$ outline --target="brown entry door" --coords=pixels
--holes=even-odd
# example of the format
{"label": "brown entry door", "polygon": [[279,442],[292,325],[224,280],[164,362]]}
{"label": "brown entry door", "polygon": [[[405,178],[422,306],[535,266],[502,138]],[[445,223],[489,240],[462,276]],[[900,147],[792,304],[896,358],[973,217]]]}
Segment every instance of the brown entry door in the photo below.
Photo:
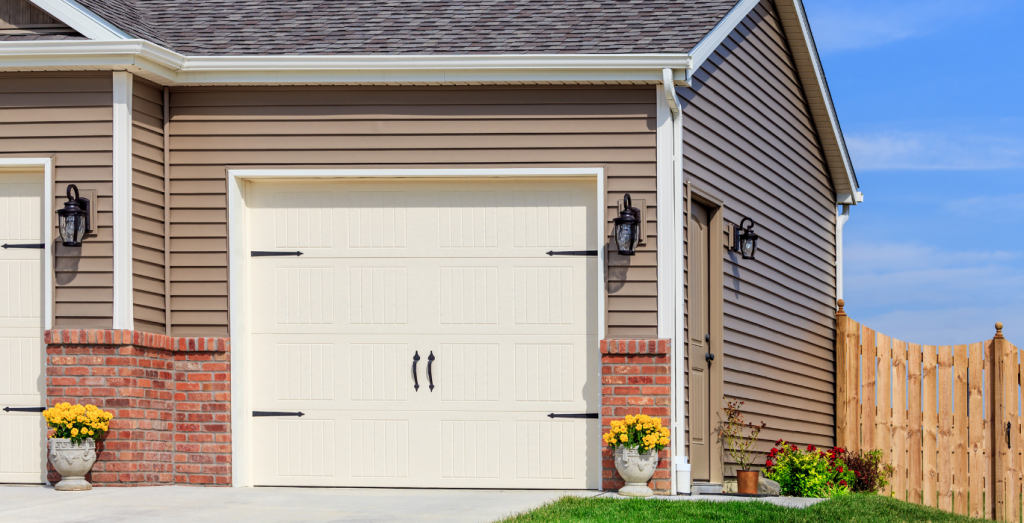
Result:
{"label": "brown entry door", "polygon": [[688,313],[689,321],[688,346],[689,364],[690,454],[693,481],[711,481],[712,444],[710,403],[711,383],[711,365],[715,364],[714,360],[706,357],[711,351],[709,346],[710,328],[710,268],[709,246],[710,242],[709,215],[707,208],[695,202],[691,205],[689,229],[688,276],[689,292]]}

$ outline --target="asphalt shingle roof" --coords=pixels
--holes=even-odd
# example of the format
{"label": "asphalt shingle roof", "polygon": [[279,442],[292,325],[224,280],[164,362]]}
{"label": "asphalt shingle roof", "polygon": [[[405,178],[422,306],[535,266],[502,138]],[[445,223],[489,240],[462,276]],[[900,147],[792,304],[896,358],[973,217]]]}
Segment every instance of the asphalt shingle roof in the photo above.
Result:
{"label": "asphalt shingle roof", "polygon": [[577,54],[670,53],[689,52],[728,12],[738,0],[77,0],[81,4],[131,36],[148,40],[188,55],[317,54]]}

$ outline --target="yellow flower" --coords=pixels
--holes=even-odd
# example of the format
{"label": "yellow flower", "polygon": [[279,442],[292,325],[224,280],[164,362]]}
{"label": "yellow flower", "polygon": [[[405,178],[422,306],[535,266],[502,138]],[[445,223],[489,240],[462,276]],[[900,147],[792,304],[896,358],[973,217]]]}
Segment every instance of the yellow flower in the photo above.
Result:
{"label": "yellow flower", "polygon": [[71,431],[71,433],[72,437],[76,437],[79,433],[79,432],[77,428],[73,428]]}
{"label": "yellow flower", "polygon": [[623,442],[628,442],[628,435],[624,434],[623,433],[620,437],[620,441]]}

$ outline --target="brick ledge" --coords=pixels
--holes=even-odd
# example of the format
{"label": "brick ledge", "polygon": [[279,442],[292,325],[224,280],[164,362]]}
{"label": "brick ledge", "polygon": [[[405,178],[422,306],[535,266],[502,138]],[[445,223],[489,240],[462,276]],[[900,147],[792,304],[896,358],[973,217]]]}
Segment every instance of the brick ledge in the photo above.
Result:
{"label": "brick ledge", "polygon": [[662,355],[670,353],[670,339],[607,339],[600,341],[600,354],[636,355],[646,355],[655,354]]}
{"label": "brick ledge", "polygon": [[159,349],[174,352],[230,352],[230,338],[196,337],[176,337],[130,330],[82,329],[55,329],[44,331],[44,342],[48,345],[111,345],[115,346],[130,345],[141,347]]}

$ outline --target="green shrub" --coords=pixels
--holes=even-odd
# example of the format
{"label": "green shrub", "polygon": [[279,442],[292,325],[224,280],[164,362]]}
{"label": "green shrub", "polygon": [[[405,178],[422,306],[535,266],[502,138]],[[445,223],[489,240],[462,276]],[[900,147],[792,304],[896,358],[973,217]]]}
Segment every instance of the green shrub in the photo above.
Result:
{"label": "green shrub", "polygon": [[783,440],[779,440],[768,456],[764,473],[766,478],[779,482],[782,496],[829,498],[849,494],[856,477],[844,461],[845,449],[835,448],[828,451],[822,451],[810,444],[804,452],[795,445],[790,444]]}
{"label": "green shrub", "polygon": [[852,488],[853,492],[865,492],[876,493],[886,487],[889,483],[888,478],[894,475],[894,467],[889,463],[882,464],[883,453],[880,449],[867,452],[863,451],[847,454],[844,458],[849,468],[854,472],[855,480]]}

